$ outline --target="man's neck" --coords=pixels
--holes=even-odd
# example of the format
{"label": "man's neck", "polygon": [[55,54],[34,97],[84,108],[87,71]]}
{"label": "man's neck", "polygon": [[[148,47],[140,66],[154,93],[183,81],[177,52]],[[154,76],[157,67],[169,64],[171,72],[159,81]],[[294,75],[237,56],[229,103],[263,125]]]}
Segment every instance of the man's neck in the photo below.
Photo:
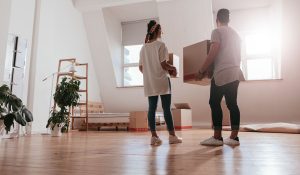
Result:
{"label": "man's neck", "polygon": [[222,23],[218,26],[221,27],[228,27],[228,24],[224,24]]}

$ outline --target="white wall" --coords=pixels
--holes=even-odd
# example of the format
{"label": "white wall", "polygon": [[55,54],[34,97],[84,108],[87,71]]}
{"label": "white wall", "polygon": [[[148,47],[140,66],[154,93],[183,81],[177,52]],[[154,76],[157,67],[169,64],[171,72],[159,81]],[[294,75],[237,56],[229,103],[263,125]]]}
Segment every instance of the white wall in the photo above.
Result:
{"label": "white wall", "polygon": [[[183,47],[187,46],[206,39],[210,39],[210,33],[213,28],[213,18],[211,0],[199,1],[195,0],[183,1],[178,1],[174,1],[166,2],[159,3],[158,6],[160,21],[162,25],[162,29],[164,32],[163,39],[166,43],[169,49],[169,52],[173,52],[181,58],[183,57]],[[181,78],[173,80],[173,102],[187,102],[191,105],[193,112],[193,125],[201,125],[209,123],[210,120],[209,115],[210,110],[208,105],[209,91],[209,87],[198,86],[196,85],[184,84],[181,76]],[[183,59],[180,60],[181,65],[180,72],[183,72]]]}
{"label": "white wall", "polygon": [[[283,80],[265,81],[254,81],[241,83],[239,90],[239,101],[241,112],[241,123],[270,122],[299,122],[300,120],[299,116],[300,114],[299,110],[300,94],[298,90],[299,86],[299,71],[297,67],[299,66],[299,52],[295,49],[291,50],[297,45],[299,45],[297,28],[299,31],[299,23],[295,22],[299,13],[293,5],[300,3],[297,1],[283,1],[283,21],[286,21],[282,24],[283,30],[282,34],[283,42],[282,46],[283,51],[282,58],[282,74]],[[209,114],[207,102],[208,102],[208,90],[204,87],[196,87],[192,85],[191,89],[184,88],[188,85],[175,85],[174,101],[175,100],[185,97],[190,100],[193,108],[193,119],[196,123],[203,122],[205,123],[210,121]],[[185,42],[184,45],[189,44],[189,40],[192,40],[194,35],[196,41],[201,37],[196,38],[197,32],[202,29],[193,30],[194,27],[186,27],[191,31],[186,31],[181,39],[180,31],[176,31],[177,27],[173,27],[176,21],[184,26],[186,25],[177,18],[176,17],[172,18],[171,15],[167,20],[163,20],[160,14],[160,18],[163,26],[167,27],[167,24],[164,25],[164,21],[170,22],[173,18],[174,22],[170,30],[165,31],[166,35],[173,34],[168,38],[165,37],[167,44],[170,48],[175,48],[174,52],[180,49],[178,42]],[[201,16],[205,16],[206,13],[199,9]],[[172,2],[168,2],[171,4],[166,4],[166,7],[170,7]],[[166,13],[171,11],[169,10],[162,10]],[[287,21],[293,21],[294,19],[294,23],[287,23]],[[187,21],[189,21],[185,16],[182,17]],[[187,93],[183,95],[182,91],[186,91]],[[200,6],[195,3],[194,6]],[[234,23],[234,19],[232,19],[232,23]],[[294,46],[290,44],[294,42]],[[200,32],[205,34],[205,31]],[[249,19],[245,17],[244,20]],[[203,24],[202,27],[207,25]],[[195,91],[194,88],[199,90]]]}
{"label": "white wall", "polygon": [[[295,1],[282,1],[283,9],[282,13],[283,17],[283,23],[281,29],[272,28],[275,33],[282,30],[282,67],[282,76],[283,80],[257,81],[242,82],[239,91],[239,100],[241,112],[242,122],[247,123],[281,122],[300,122],[299,116],[300,112],[298,110],[300,99],[299,100],[300,94],[297,89],[299,88],[299,79],[295,78],[299,76],[299,71],[296,65],[300,65],[296,55],[299,55],[299,51],[293,48],[295,43],[297,45],[297,38],[299,27],[298,23],[287,22],[296,20],[295,15],[299,15],[299,12],[295,11],[293,5],[299,2]],[[231,25],[239,31],[244,31],[251,30],[262,27],[277,26],[279,21],[281,21],[281,10],[279,2],[278,0],[273,6],[269,7],[239,11],[237,10],[232,12]],[[292,38],[291,38],[292,35],[296,35]],[[269,17],[271,13],[272,18]],[[281,37],[277,35],[276,37]]]}
{"label": "white wall", "polygon": [[[144,96],[143,88],[116,88],[114,81],[113,67],[109,51],[109,35],[104,22],[105,20],[103,14],[99,10],[97,11],[84,13],[84,18],[91,48],[92,56],[95,62],[101,66],[97,71],[99,78],[102,95],[102,99],[104,103],[106,112],[127,112],[137,110],[147,110],[147,100]],[[212,27],[212,12],[210,0],[200,1],[194,0],[182,1],[174,1],[158,3],[159,18],[161,22],[164,33],[163,39],[165,40],[171,52],[173,52],[182,57],[182,48],[187,45],[209,38]],[[195,121],[209,121],[209,110],[207,102],[208,96],[208,87],[200,87],[191,85],[183,84],[181,79],[172,80],[174,94],[173,102],[190,102],[194,108]],[[199,108],[197,104],[200,104],[201,108]],[[187,19],[195,19],[193,20],[185,20]]]}
{"label": "white wall", "polygon": [[9,24],[10,15],[11,5],[11,0],[1,0],[0,3],[0,42],[0,81],[1,85],[4,77],[4,71],[6,52],[7,38],[8,34]]}
{"label": "white wall", "polygon": [[[246,44],[245,37],[254,34],[263,35],[270,43],[269,45],[271,50],[270,54],[273,59],[274,63],[274,67],[273,72],[272,79],[281,79],[281,41],[280,43],[281,37],[281,27],[282,17],[281,0],[272,0],[270,4],[268,5],[261,6],[249,8],[233,9],[229,8],[230,12],[230,21],[229,25],[236,30],[239,34],[242,40],[242,59],[245,59],[246,55]],[[214,14],[214,21],[215,21],[218,9],[216,9],[217,4],[213,4]],[[246,68],[247,61],[243,61],[243,68]],[[249,79],[246,74],[246,69],[244,69],[245,77],[247,79]],[[262,41],[266,41],[263,38]]]}
{"label": "white wall", "polygon": [[122,85],[122,74],[123,76],[122,69],[122,62],[123,64],[122,57],[122,28],[120,19],[117,18],[110,10],[111,9],[103,9],[103,14],[105,22],[106,29],[108,36],[108,40],[110,52],[110,56],[112,60],[114,69],[115,79],[118,87]]}
{"label": "white wall", "polygon": [[110,50],[109,37],[102,10],[101,9],[96,11],[86,12],[83,14],[90,46],[92,57],[94,61],[99,67],[96,72],[100,82],[101,96],[104,106],[106,112],[126,112],[130,110],[137,110],[146,107],[146,100],[143,96],[143,88],[134,88],[130,89],[120,88],[116,88],[117,86],[115,79],[114,72]]}
{"label": "white wall", "polygon": [[[297,38],[299,38],[299,25],[296,21],[298,16],[300,15],[296,7],[299,7],[299,2],[296,0],[283,1],[283,25],[282,72],[283,80],[265,81],[254,81],[241,83],[239,90],[239,101],[241,112],[241,123],[281,122],[299,122],[299,114],[300,94],[298,90],[300,85],[299,80],[299,52],[296,47],[300,44]],[[107,112],[126,112],[134,110],[147,110],[147,100],[143,95],[143,88],[116,88],[111,60],[109,50],[108,37],[102,13],[99,9],[98,11],[86,13],[85,11],[84,18],[91,48],[92,56],[95,62],[101,63],[101,69],[98,69],[97,73],[101,82],[100,87],[103,94],[102,98]],[[180,0],[158,2],[158,10],[160,20],[164,34],[163,39],[167,44],[170,51],[178,55],[182,58],[182,48],[186,46],[202,40],[210,38],[210,33],[213,28],[213,21],[211,4],[210,0],[201,1],[195,0],[180,1]],[[193,120],[195,125],[209,124],[211,120],[208,102],[209,96],[209,87],[198,86],[196,85],[183,84],[182,78],[178,79],[172,79],[173,91],[173,102],[186,102],[190,103],[193,109]]]}
{"label": "white wall", "polygon": [[34,0],[21,1],[19,0],[12,0],[11,3],[11,12],[9,28],[9,33],[15,35],[19,36],[19,37],[27,40],[27,53],[26,62],[25,73],[23,91],[23,95],[24,96],[20,97],[23,101],[24,104],[27,105],[27,97],[29,77],[31,58],[32,41],[34,22],[34,18],[36,1]]}
{"label": "white wall", "polygon": [[45,126],[48,118],[49,103],[51,84],[51,78],[44,82],[41,81],[48,75],[57,71],[58,61],[59,59],[68,58],[77,58],[79,62],[85,63],[85,62],[89,63],[89,101],[101,101],[100,95],[99,82],[97,78],[96,79],[95,69],[99,69],[98,65],[95,65],[91,58],[89,47],[81,14],[74,8],[71,0],[52,0],[50,1],[41,1],[40,12],[38,27],[37,45],[35,49],[36,55],[35,62],[31,63],[36,65],[36,70],[30,75],[34,77],[34,84],[30,87],[33,91],[33,113],[35,120],[33,124],[33,131],[41,131],[46,130]]}

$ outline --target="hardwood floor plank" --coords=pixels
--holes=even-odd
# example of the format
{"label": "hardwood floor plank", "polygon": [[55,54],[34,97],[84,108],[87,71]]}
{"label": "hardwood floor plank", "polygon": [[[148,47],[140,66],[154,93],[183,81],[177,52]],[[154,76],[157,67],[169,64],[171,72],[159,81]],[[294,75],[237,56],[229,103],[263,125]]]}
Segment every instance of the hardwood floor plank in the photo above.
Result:
{"label": "hardwood floor plank", "polygon": [[[163,141],[162,145],[158,147],[153,147],[149,145],[150,137],[148,132],[117,132],[113,131],[87,132],[79,132],[75,131],[65,134],[61,137],[53,137],[42,135],[34,135],[17,139],[5,140],[0,140],[0,175],[13,175],[17,174],[28,175],[38,175],[45,174],[50,175],[87,174],[96,175],[100,174],[107,175],[113,174],[124,175],[178,175],[221,174],[229,175],[252,174],[273,175],[300,174],[296,165],[300,160],[300,135],[290,134],[252,133],[240,133],[241,145],[233,148],[228,146],[216,147],[207,147],[199,145],[200,141],[208,137],[213,133],[209,130],[188,130],[177,133],[184,139],[182,144],[174,145],[168,145],[168,136],[166,131],[159,131],[160,136]],[[224,132],[225,137],[230,133]]]}

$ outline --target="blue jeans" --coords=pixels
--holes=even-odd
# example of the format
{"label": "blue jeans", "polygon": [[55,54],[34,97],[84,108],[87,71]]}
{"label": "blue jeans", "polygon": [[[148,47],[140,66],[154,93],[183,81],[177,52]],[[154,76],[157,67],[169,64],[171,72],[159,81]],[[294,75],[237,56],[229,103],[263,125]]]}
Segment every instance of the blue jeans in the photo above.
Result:
{"label": "blue jeans", "polygon": [[[167,125],[168,131],[174,131],[174,127],[172,115],[171,110],[171,94],[167,94],[165,95],[160,95],[162,104],[162,109],[163,107],[165,121]],[[155,113],[156,113],[157,106],[158,100],[158,96],[152,96],[148,97],[149,106],[148,115],[148,123],[151,131],[156,131]]]}

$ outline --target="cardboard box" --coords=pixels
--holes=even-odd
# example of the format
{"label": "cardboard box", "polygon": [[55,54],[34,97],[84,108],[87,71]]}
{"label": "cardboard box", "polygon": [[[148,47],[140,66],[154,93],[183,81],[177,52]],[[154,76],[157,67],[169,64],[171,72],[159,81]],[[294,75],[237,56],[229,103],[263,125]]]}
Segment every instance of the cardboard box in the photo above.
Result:
{"label": "cardboard box", "polygon": [[177,76],[176,77],[172,76],[170,77],[173,78],[179,78],[180,73],[179,70],[180,70],[179,65],[179,61],[180,61],[178,56],[172,53],[169,53],[169,60],[167,62],[172,65],[176,67],[177,71]]}
{"label": "cardboard box", "polygon": [[192,111],[188,103],[176,103],[174,104],[176,108],[174,109],[172,109],[172,113],[174,122],[174,125],[175,129],[191,129],[192,127]]}
{"label": "cardboard box", "polygon": [[148,112],[146,111],[133,111],[135,112],[130,112],[129,125],[129,130],[132,131],[148,131],[148,118],[147,116]]}
{"label": "cardboard box", "polygon": [[195,73],[196,75],[204,63],[208,54],[210,47],[210,43],[209,39],[204,41],[200,42],[183,48],[183,75],[184,83],[194,84],[201,85],[209,85],[210,83],[210,79],[208,78],[204,78],[204,79],[200,81],[196,81],[195,78]]}

